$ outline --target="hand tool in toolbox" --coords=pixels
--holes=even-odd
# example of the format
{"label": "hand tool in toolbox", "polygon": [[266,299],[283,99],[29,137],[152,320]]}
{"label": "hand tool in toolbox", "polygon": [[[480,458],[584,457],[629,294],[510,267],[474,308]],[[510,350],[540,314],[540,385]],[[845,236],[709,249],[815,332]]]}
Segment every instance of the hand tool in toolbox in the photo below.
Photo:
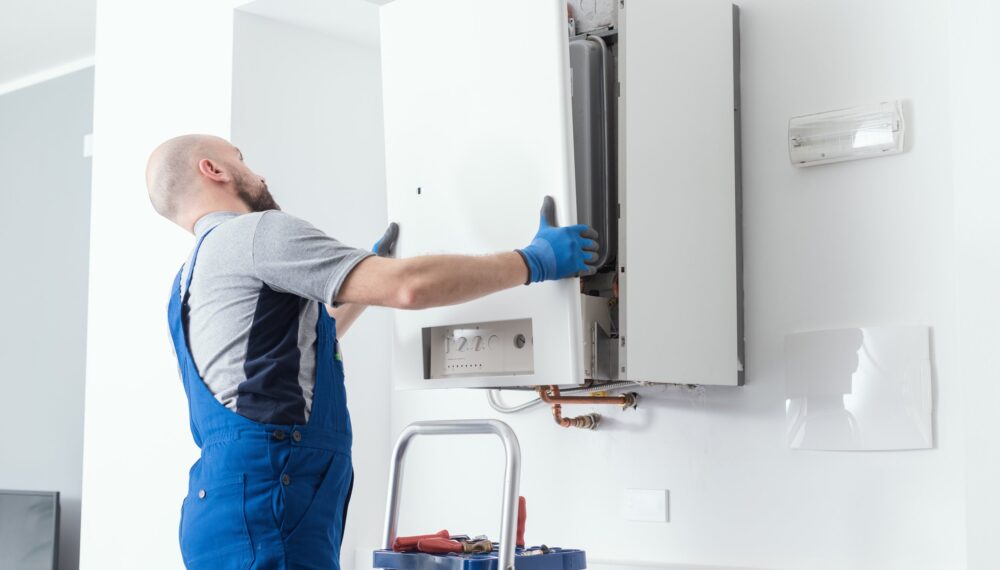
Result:
{"label": "hand tool in toolbox", "polygon": [[460,541],[441,538],[430,538],[419,541],[418,550],[421,552],[431,554],[442,554],[453,553],[462,554],[491,553],[493,550],[493,543],[487,539],[464,541]]}
{"label": "hand tool in toolbox", "polygon": [[[465,535],[449,535],[448,530],[441,530],[436,533],[401,537],[397,537],[393,542],[392,548],[393,552],[411,552],[415,551],[427,553],[465,553],[492,552],[494,544],[485,537],[478,537],[471,539]],[[523,549],[525,545],[524,536],[526,520],[526,498],[520,495],[518,505],[517,530],[516,546]]]}
{"label": "hand tool in toolbox", "polygon": [[447,530],[442,530],[437,533],[402,537],[398,537],[393,541],[392,548],[393,552],[404,552],[415,551],[420,541],[425,539],[438,538],[449,539],[450,535]]}

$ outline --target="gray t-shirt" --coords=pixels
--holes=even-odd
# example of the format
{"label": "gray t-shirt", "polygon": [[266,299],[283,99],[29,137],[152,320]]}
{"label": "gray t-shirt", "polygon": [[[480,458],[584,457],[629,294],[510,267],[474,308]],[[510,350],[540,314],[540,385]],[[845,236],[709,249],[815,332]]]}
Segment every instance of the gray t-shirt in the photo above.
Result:
{"label": "gray t-shirt", "polygon": [[[199,252],[190,289],[187,327],[190,349],[194,362],[207,387],[223,405],[253,420],[273,424],[305,424],[312,406],[316,350],[334,350],[316,346],[316,325],[321,303],[333,304],[346,277],[358,263],[373,253],[346,246],[306,222],[278,210],[239,215],[233,212],[212,212],[198,220],[193,230],[199,238],[211,229]],[[183,269],[182,288],[190,268],[190,256]]]}

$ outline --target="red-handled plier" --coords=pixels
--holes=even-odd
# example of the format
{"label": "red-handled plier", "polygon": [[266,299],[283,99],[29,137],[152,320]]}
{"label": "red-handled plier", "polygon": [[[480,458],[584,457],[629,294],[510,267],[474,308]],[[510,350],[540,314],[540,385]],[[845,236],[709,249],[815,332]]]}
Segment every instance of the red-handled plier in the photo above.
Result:
{"label": "red-handled plier", "polygon": [[409,552],[416,551],[419,543],[422,540],[439,538],[448,540],[451,534],[446,530],[442,530],[432,534],[419,535],[402,537],[397,537],[394,541],[392,547],[393,551],[398,552]]}

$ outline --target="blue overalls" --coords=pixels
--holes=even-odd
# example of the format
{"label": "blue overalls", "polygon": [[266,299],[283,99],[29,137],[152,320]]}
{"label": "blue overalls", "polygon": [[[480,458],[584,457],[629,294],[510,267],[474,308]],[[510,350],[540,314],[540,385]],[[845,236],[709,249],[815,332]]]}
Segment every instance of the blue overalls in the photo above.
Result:
{"label": "blue overalls", "polygon": [[173,341],[189,405],[190,425],[194,440],[201,449],[201,457],[190,469],[188,496],[183,501],[179,534],[183,558],[187,569],[236,570],[272,570],[339,569],[339,553],[353,480],[351,453],[352,432],[346,402],[343,368],[337,344],[335,322],[318,302],[316,377],[311,413],[305,425],[274,425],[257,423],[225,407],[208,390],[193,361],[186,336],[187,296],[199,249],[211,228],[197,241],[182,299],[180,285],[183,268],[173,283],[168,315]]}

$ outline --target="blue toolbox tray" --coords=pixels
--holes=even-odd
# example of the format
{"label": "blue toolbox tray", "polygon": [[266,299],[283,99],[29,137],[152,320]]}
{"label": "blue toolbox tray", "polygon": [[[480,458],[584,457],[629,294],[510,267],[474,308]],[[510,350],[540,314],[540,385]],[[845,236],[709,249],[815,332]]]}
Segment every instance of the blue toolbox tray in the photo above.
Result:
{"label": "blue toolbox tray", "polygon": [[[473,554],[448,554],[438,555],[415,552],[395,552],[391,550],[378,550],[373,552],[373,568],[381,568],[395,570],[497,570],[499,553],[496,549],[491,553]],[[550,548],[549,554],[522,555],[523,549],[517,548],[515,554],[515,570],[583,570],[587,567],[585,551],[572,549]]]}

